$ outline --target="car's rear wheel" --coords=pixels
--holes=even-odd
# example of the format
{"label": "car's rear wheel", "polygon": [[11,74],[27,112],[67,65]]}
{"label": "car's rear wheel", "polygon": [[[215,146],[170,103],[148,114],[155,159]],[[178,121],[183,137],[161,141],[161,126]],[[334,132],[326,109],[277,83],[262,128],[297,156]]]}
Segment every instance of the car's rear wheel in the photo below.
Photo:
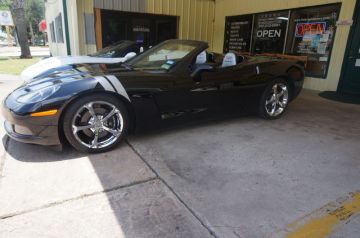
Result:
{"label": "car's rear wheel", "polygon": [[276,119],[282,116],[286,110],[289,102],[289,84],[283,79],[277,79],[273,81],[269,85],[265,90],[262,96],[260,103],[258,112],[261,117],[267,119]]}
{"label": "car's rear wheel", "polygon": [[65,136],[71,145],[77,150],[88,153],[95,153],[104,152],[112,149],[123,139],[127,132],[128,128],[128,114],[126,108],[120,100],[113,96],[109,95],[96,94],[98,95],[89,95],[74,102],[65,113],[63,124],[63,128]]}

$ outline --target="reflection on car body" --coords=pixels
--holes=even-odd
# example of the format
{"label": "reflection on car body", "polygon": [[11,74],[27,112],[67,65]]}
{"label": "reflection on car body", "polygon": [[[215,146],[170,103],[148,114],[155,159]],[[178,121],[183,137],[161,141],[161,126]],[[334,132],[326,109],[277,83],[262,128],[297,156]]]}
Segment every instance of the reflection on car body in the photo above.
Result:
{"label": "reflection on car body", "polygon": [[[68,69],[41,76],[17,89],[8,96],[4,102],[3,109],[6,120],[5,128],[10,137],[22,142],[46,145],[57,145],[66,140],[78,150],[86,152],[102,152],[112,149],[129,133],[147,128],[152,128],[169,123],[180,123],[185,120],[191,120],[196,118],[235,112],[242,113],[255,113],[266,119],[275,119],[283,115],[289,104],[301,91],[304,79],[303,66],[293,61],[262,57],[242,56],[231,52],[219,59],[221,55],[207,52],[208,44],[204,42],[187,40],[168,40],[131,59],[124,64],[119,64],[114,67],[99,63],[91,64],[71,65]],[[27,128],[21,131],[17,128]]]}
{"label": "reflection on car body", "polygon": [[28,82],[38,77],[42,77],[66,67],[70,65],[83,64],[98,64],[102,63],[107,64],[111,67],[112,65],[121,63],[125,62],[140,53],[142,53],[142,49],[136,42],[128,41],[121,41],[102,49],[95,53],[85,56],[61,56],[44,58],[39,62],[26,68],[21,74],[22,79]]}

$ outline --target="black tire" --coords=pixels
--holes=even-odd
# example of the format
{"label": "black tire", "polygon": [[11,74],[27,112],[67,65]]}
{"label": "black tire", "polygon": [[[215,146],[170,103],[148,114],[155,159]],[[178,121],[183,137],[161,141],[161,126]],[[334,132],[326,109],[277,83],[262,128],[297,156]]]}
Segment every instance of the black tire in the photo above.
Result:
{"label": "black tire", "polygon": [[[258,109],[258,115],[263,118],[269,120],[277,119],[281,117],[285,112],[287,108],[290,101],[290,88],[288,82],[285,80],[280,78],[274,80],[267,86],[262,95]],[[283,96],[279,97],[274,97],[274,87],[276,87],[278,91],[279,89],[284,90],[283,87],[286,87],[286,91]],[[273,108],[273,104],[274,102],[270,104],[272,98],[274,98],[276,104],[275,107],[276,110],[276,105],[279,109],[282,108],[280,111],[275,110],[276,113],[272,114],[273,113],[269,112],[269,108]],[[281,102],[282,106],[279,106]],[[286,101],[286,104],[283,103]],[[274,85],[278,85],[277,87]]]}
{"label": "black tire", "polygon": [[[68,141],[76,150],[87,153],[100,153],[108,151],[117,146],[127,134],[129,127],[129,117],[128,112],[123,102],[114,96],[106,94],[92,94],[79,99],[73,102],[66,110],[63,119],[63,131],[65,136]],[[106,118],[102,117],[110,114],[108,110],[107,112],[105,106],[109,106],[109,110],[111,109],[116,110],[116,115],[107,119],[115,122],[113,124],[121,128],[121,133],[117,133],[116,135],[104,130],[100,131],[98,126],[95,130],[95,125],[100,126],[96,122],[95,124],[93,117],[99,122]],[[114,137],[109,145],[104,144],[103,147],[95,147],[91,148],[81,143],[80,135],[83,140],[88,139],[90,144],[91,136],[92,132],[95,139],[95,134],[97,135],[96,143],[98,143],[98,139],[101,139],[100,135],[107,133],[109,137]],[[80,130],[76,134],[73,130],[74,122],[79,121],[83,121],[85,116],[89,117],[90,120],[85,120],[89,126],[93,124],[94,128]],[[90,110],[86,113],[86,106],[91,104],[96,117],[91,116]],[[115,131],[115,129],[106,124],[106,128]],[[79,109],[84,115],[80,117]],[[102,110],[104,115],[96,112]],[[105,126],[105,122],[101,122],[101,126]],[[99,107],[103,104],[104,108]],[[103,118],[100,121],[99,117]],[[121,120],[117,119],[121,117]],[[104,138],[108,138],[105,135]],[[120,126],[120,121],[122,122]],[[114,107],[110,107],[110,105]]]}

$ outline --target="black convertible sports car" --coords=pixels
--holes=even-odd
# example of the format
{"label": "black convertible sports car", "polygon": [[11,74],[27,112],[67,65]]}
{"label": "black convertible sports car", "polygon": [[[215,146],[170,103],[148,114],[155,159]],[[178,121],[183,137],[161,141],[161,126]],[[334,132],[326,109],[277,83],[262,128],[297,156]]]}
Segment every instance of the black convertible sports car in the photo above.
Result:
{"label": "black convertible sports car", "polygon": [[303,67],[296,62],[262,57],[240,56],[233,53],[226,54],[221,62],[214,59],[214,54],[206,52],[208,44],[204,42],[185,40],[168,40],[125,63],[109,68],[104,64],[87,64],[73,65],[68,70],[57,71],[25,84],[8,95],[3,104],[3,113],[5,117],[5,129],[10,137],[21,142],[49,145],[60,145],[64,139],[78,150],[86,152],[103,152],[116,146],[127,134],[136,130],[169,122],[178,122],[185,118],[190,119],[200,115],[207,116],[232,112],[254,112],[266,119],[275,119],[282,115],[290,102],[298,95],[302,88],[304,77]]}

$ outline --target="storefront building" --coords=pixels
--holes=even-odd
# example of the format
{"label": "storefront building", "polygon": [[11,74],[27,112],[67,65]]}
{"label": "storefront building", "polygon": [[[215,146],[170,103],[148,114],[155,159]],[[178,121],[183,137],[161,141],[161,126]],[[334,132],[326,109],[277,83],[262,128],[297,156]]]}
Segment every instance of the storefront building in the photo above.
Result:
{"label": "storefront building", "polygon": [[[46,11],[46,19],[49,26],[50,46],[53,55],[65,55],[69,53],[73,55],[86,54],[93,53],[96,49],[101,48],[112,42],[122,39],[138,41],[142,40],[146,46],[150,46],[160,42],[167,38],[193,39],[207,41],[212,47],[214,23],[215,5],[215,0],[93,0],[79,0],[75,1],[65,0],[57,0],[55,4],[49,1],[45,3]],[[70,52],[66,52],[66,42],[56,41],[59,26],[55,26],[54,34],[51,33],[51,24],[55,22],[56,18],[61,14],[64,23],[64,9],[68,10],[67,11]],[[62,25],[63,35],[67,35],[63,26]]]}
{"label": "storefront building", "polygon": [[47,21],[49,25],[51,51],[53,55],[73,54],[74,55],[91,53],[116,41],[125,39],[135,41],[146,47],[154,45],[167,39],[175,38],[200,40],[209,42],[210,50],[224,53],[230,51],[254,54],[289,55],[301,56],[306,59],[306,76],[305,87],[310,89],[337,91],[343,93],[360,93],[360,45],[359,0],[290,0],[286,1],[278,0],[129,0],[98,0],[62,1],[58,0],[58,5],[47,3],[46,8]]}

